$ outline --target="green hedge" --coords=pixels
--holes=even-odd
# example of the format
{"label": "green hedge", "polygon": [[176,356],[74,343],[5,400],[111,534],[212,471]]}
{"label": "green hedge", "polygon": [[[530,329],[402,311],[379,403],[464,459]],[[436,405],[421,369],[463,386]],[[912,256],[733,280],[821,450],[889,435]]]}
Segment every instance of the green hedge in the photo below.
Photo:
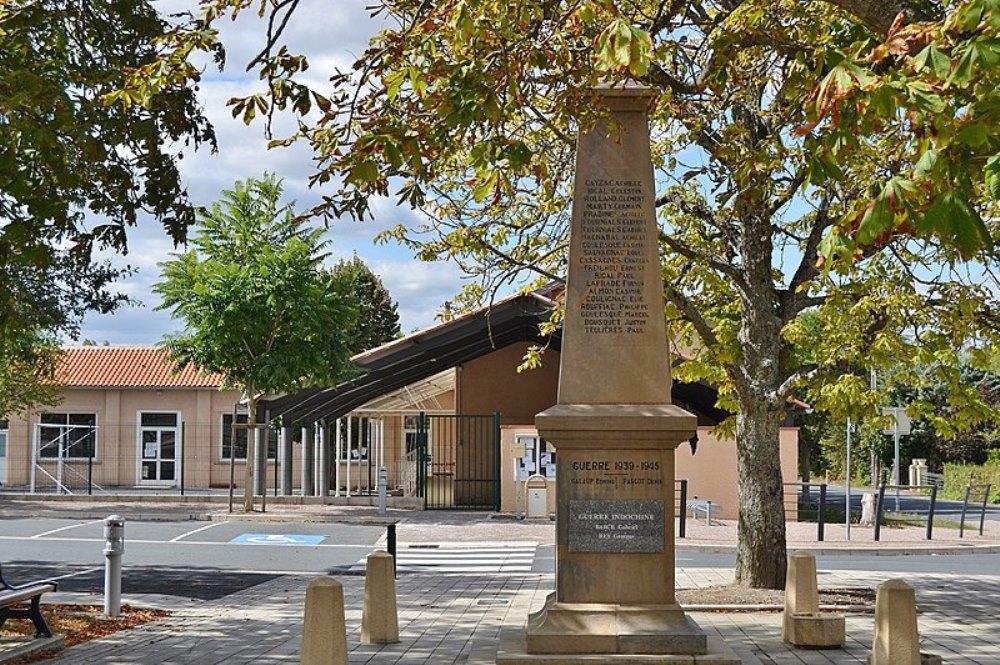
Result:
{"label": "green hedge", "polygon": [[991,484],[990,497],[990,504],[1000,504],[1000,461],[992,454],[988,463],[982,466],[950,463],[944,465],[944,487],[941,493],[941,497],[962,500],[965,496],[966,484]]}

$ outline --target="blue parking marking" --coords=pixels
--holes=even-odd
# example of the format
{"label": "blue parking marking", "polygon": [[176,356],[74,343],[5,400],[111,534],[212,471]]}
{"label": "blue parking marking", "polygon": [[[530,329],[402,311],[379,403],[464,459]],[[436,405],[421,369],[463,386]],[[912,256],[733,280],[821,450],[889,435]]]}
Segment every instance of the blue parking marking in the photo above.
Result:
{"label": "blue parking marking", "polygon": [[229,544],[273,545],[319,545],[328,537],[325,535],[287,534],[260,534],[248,533],[236,537],[229,541]]}

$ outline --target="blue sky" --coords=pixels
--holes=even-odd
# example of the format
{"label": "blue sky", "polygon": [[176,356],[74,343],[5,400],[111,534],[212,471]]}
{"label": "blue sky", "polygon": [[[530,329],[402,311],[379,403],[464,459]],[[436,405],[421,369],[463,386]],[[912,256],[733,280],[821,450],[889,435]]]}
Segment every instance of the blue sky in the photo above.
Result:
{"label": "blue sky", "polygon": [[[213,66],[206,67],[199,94],[209,119],[215,126],[219,144],[218,153],[186,151],[180,166],[190,196],[195,205],[209,205],[237,180],[272,172],[284,179],[286,198],[302,210],[317,202],[322,192],[308,189],[308,178],[312,171],[311,153],[305,146],[268,150],[261,123],[247,127],[233,118],[225,100],[260,90],[256,74],[246,74],[245,67],[263,44],[264,22],[257,19],[253,10],[235,23],[224,21],[222,38],[227,50],[227,68],[221,72]],[[460,271],[452,264],[415,262],[407,249],[392,245],[375,246],[372,239],[380,231],[400,223],[420,223],[419,215],[408,208],[397,208],[390,200],[373,201],[374,220],[362,223],[344,219],[330,226],[330,264],[356,253],[380,276],[398,306],[404,333],[433,324],[435,312],[462,287]],[[80,338],[115,344],[155,344],[168,332],[180,327],[166,312],[153,311],[158,301],[149,288],[160,279],[159,262],[169,259],[174,246],[155,219],[145,219],[129,233],[129,255],[114,261],[132,266],[136,273],[119,283],[117,288],[143,304],[133,307],[126,306],[111,315],[87,315]],[[303,2],[286,30],[288,44],[309,55],[315,83],[323,82],[337,67],[348,68],[380,26],[365,10],[366,0],[336,0],[332,2]],[[173,0],[157,3],[164,11],[195,10],[195,0]],[[275,136],[292,125],[285,118],[276,123]]]}

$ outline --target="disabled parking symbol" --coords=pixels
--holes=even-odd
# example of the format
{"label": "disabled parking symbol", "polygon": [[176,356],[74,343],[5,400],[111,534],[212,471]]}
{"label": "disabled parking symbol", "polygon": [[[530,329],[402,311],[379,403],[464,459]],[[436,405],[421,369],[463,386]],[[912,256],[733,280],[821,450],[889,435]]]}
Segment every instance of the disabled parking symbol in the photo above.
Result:
{"label": "disabled parking symbol", "polygon": [[238,536],[229,541],[230,544],[273,545],[319,545],[328,537],[325,535],[291,534],[258,534],[251,533]]}

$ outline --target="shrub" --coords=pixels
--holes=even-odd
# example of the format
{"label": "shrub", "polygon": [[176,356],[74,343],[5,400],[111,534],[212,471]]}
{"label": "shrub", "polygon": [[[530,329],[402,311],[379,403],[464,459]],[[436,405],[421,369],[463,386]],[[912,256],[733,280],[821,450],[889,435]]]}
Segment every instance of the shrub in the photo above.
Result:
{"label": "shrub", "polygon": [[986,464],[981,466],[965,464],[946,464],[944,470],[944,487],[941,495],[946,498],[962,500],[965,496],[966,484],[991,484],[990,503],[1000,503],[1000,464],[996,463],[996,457],[991,455],[990,461]]}

